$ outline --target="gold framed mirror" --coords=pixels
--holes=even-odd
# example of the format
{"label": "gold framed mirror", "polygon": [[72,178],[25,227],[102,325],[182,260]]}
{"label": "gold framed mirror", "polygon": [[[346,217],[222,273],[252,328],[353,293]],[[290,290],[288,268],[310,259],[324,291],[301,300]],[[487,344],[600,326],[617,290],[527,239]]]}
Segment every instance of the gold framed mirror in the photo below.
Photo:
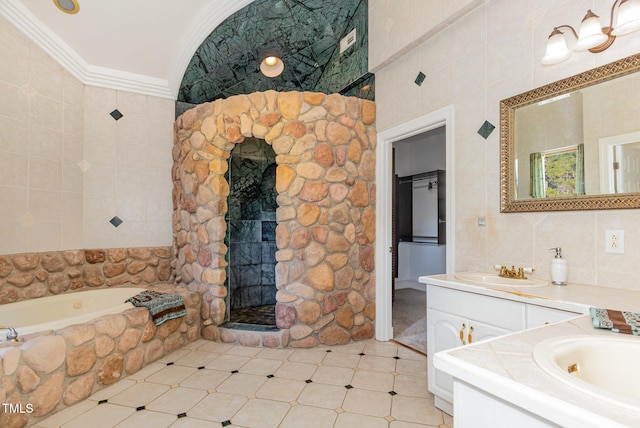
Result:
{"label": "gold framed mirror", "polygon": [[500,171],[501,189],[500,208],[502,213],[544,211],[618,209],[640,208],[640,72],[640,53],[500,101]]}

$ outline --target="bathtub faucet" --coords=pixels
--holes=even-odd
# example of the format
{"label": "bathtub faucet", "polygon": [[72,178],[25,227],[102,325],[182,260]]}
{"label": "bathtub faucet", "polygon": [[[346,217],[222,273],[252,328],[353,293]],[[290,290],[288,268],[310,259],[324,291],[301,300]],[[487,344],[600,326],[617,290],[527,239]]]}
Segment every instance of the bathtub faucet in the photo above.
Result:
{"label": "bathtub faucet", "polygon": [[0,329],[4,329],[7,330],[6,339],[9,341],[17,341],[18,335],[17,331],[13,327],[7,326],[0,326]]}

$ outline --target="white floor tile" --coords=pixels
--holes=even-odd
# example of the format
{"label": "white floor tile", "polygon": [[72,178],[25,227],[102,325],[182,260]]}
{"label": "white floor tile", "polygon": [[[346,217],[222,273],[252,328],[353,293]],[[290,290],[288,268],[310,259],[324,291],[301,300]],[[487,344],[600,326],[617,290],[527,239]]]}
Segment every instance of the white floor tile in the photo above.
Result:
{"label": "white floor tile", "polygon": [[240,373],[245,373],[266,376],[272,374],[283,364],[281,360],[261,359],[257,358],[249,361],[242,366],[239,370]]}
{"label": "white floor tile", "polygon": [[346,367],[351,368],[357,367],[361,357],[359,354],[348,354],[336,352],[327,353],[322,363],[325,366]]}
{"label": "white floor tile", "polygon": [[316,370],[317,370],[318,366],[314,364],[295,362],[284,362],[274,373],[274,375],[279,378],[284,378],[298,380],[306,380],[311,379]]}
{"label": "white floor tile", "polygon": [[261,376],[248,374],[236,373],[231,376],[216,388],[217,391],[232,394],[244,395],[247,396],[255,394],[258,389],[266,382],[267,378],[266,376]]}
{"label": "white floor tile", "polygon": [[187,412],[192,408],[207,395],[206,391],[196,389],[179,387],[171,389],[148,404],[146,405],[146,409],[176,415]]}
{"label": "white floor tile", "polygon": [[220,393],[211,393],[194,406],[188,413],[189,417],[212,421],[220,423],[224,421],[231,420],[244,404],[249,401],[245,396]]}
{"label": "white floor tile", "polygon": [[387,416],[391,414],[391,408],[392,396],[388,393],[355,389],[350,389],[347,393],[342,407],[345,411],[365,415],[381,417]]}
{"label": "white floor tile", "polygon": [[139,382],[109,399],[109,403],[135,408],[146,405],[168,391],[170,387],[166,385],[154,383]]}
{"label": "white floor tile", "polygon": [[177,420],[176,416],[164,413],[142,410],[143,411],[138,411],[117,425],[116,428],[141,428],[145,427],[154,428],[167,428]]}
{"label": "white floor tile", "polygon": [[373,391],[386,392],[392,391],[394,387],[394,376],[390,373],[379,372],[364,370],[358,370],[355,374],[351,384],[354,388],[364,389]]}
{"label": "white floor tile", "polygon": [[330,409],[337,409],[342,407],[347,391],[347,389],[343,386],[330,385],[317,383],[312,383],[305,387],[297,401],[302,404]]}
{"label": "white floor tile", "polygon": [[357,427],[376,428],[387,428],[388,423],[385,419],[376,417],[357,414],[345,412],[338,415],[336,423],[333,428],[353,428]]}
{"label": "white floor tile", "polygon": [[286,402],[291,402],[297,399],[300,394],[307,384],[303,381],[286,379],[281,379],[273,377],[267,380],[256,393],[256,397]]}
{"label": "white floor tile", "polygon": [[350,368],[346,368],[326,366],[322,366],[317,369],[312,378],[314,382],[336,385],[345,386],[350,384],[353,378],[355,371]]}
{"label": "white floor tile", "polygon": [[176,365],[170,365],[156,372],[152,375],[146,378],[144,382],[149,382],[168,385],[174,385],[179,383],[196,372],[197,368]]}
{"label": "white floor tile", "polygon": [[181,418],[171,425],[171,428],[220,428],[220,423],[208,421],[200,419],[185,417],[186,418]]}
{"label": "white floor tile", "polygon": [[[427,391],[426,357],[391,342],[382,343],[371,340],[340,346],[299,349],[252,348],[199,340],[163,358],[169,365],[157,362],[80,402],[38,423],[37,428],[103,428],[124,427],[217,428],[230,420],[233,427],[248,428],[452,428],[453,419],[434,407],[432,394]],[[98,404],[102,399],[109,399],[108,403]]]}
{"label": "white floor tile", "polygon": [[365,370],[377,371],[390,373],[396,370],[396,362],[401,360],[397,360],[391,357],[374,356],[370,355],[363,355],[358,364],[358,368]]}
{"label": "white floor tile", "polygon": [[180,386],[185,387],[206,390],[213,390],[219,386],[223,382],[232,375],[230,372],[224,372],[216,370],[202,369],[203,370],[198,370],[194,373],[180,382]]}
{"label": "white floor tile", "polygon": [[279,426],[279,428],[332,428],[338,415],[335,411],[331,410],[301,405],[297,405],[292,408]]}
{"label": "white floor tile", "polygon": [[393,400],[391,416],[398,420],[409,422],[438,426],[444,422],[443,413],[433,406],[433,401],[429,399],[414,397],[408,397],[396,395]]}
{"label": "white floor tile", "polygon": [[211,361],[219,356],[219,354],[194,350],[183,356],[174,361],[176,365],[193,367],[197,368],[198,367],[204,366]]}
{"label": "white floor tile", "polygon": [[205,365],[206,368],[229,372],[240,369],[244,364],[251,359],[248,357],[232,355],[222,355],[210,361],[210,362]]}
{"label": "white floor tile", "polygon": [[258,399],[252,399],[240,409],[236,415],[231,420],[232,424],[252,428],[277,428],[291,407],[289,404],[275,401]]}
{"label": "white floor tile", "polygon": [[106,403],[104,404],[98,405],[70,421],[62,425],[62,428],[85,428],[89,427],[94,428],[110,428],[114,427],[135,412],[135,408],[125,407]]}

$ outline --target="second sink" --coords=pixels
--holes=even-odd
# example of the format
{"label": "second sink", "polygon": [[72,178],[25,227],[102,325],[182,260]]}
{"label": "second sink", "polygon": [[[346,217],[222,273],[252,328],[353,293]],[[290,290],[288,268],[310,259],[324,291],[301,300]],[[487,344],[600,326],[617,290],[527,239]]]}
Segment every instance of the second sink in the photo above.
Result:
{"label": "second sink", "polygon": [[564,384],[605,401],[640,411],[640,391],[637,386],[640,382],[640,375],[636,369],[637,362],[640,358],[640,337],[611,334],[612,335],[582,336],[567,336],[548,339],[535,346],[533,354],[535,362],[545,372]]}

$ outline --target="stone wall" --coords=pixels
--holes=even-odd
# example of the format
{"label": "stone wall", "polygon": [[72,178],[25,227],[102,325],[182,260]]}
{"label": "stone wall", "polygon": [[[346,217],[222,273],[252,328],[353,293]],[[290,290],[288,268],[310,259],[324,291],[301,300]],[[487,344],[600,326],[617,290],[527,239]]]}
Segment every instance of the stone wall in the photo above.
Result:
{"label": "stone wall", "polygon": [[[22,337],[23,343],[4,342],[0,344],[0,403],[8,403],[23,410],[23,413],[6,411],[0,407],[0,427],[21,427],[34,423],[66,407],[76,403],[185,345],[200,338],[200,317],[201,295],[170,284],[163,286],[150,287],[159,291],[177,293],[184,297],[187,316],[167,321],[159,326],[153,324],[147,308],[131,308],[119,314],[106,315],[85,324],[70,326],[60,330],[36,333]],[[31,404],[33,412],[28,412],[27,404]]]}
{"label": "stone wall", "polygon": [[143,247],[139,248],[122,248],[75,250],[7,255],[0,256],[0,304],[8,303],[83,289],[113,286],[128,284],[145,286],[160,282],[168,282],[173,280],[173,272],[171,264],[173,259],[170,247]]}
{"label": "stone wall", "polygon": [[176,279],[203,295],[203,337],[219,341],[227,310],[225,281],[227,274],[226,215],[228,207],[229,184],[225,178],[231,149],[248,137],[262,138],[273,147],[276,154],[277,225],[276,232],[276,310],[277,326],[289,333],[289,347],[311,347],[320,344],[337,344],[373,337],[375,312],[374,246],[375,234],[375,103],[361,99],[333,94],[266,91],[262,93],[235,96],[200,105],[186,112],[176,120],[173,156],[174,250],[177,258]]}

